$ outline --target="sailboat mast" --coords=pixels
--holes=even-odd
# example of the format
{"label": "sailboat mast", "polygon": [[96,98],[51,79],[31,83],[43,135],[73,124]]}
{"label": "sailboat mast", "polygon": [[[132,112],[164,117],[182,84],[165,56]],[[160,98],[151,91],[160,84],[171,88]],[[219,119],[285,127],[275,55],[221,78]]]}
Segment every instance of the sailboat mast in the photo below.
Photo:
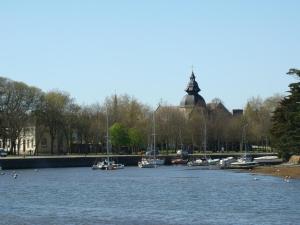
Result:
{"label": "sailboat mast", "polygon": [[206,119],[206,115],[203,109],[200,111],[202,112],[203,120],[204,135],[203,136],[204,140],[203,138],[203,145],[204,155],[206,159],[207,142],[207,128]]}
{"label": "sailboat mast", "polygon": [[107,159],[109,163],[109,132],[108,128],[109,124],[108,117],[108,110],[106,107],[106,141],[107,155]]}
{"label": "sailboat mast", "polygon": [[204,121],[204,151],[206,155],[207,145],[207,130],[206,121]]}
{"label": "sailboat mast", "polygon": [[156,133],[156,129],[155,125],[156,127],[155,122],[156,122],[155,119],[155,112],[154,110],[153,117],[153,134],[154,138],[153,139],[153,143],[154,147],[153,145],[154,151],[154,159],[156,159],[156,136],[155,131]]}
{"label": "sailboat mast", "polygon": [[245,158],[247,155],[247,151],[246,136],[246,129],[248,125],[249,124],[245,124],[243,127],[242,138],[242,146],[244,146],[245,150]]}

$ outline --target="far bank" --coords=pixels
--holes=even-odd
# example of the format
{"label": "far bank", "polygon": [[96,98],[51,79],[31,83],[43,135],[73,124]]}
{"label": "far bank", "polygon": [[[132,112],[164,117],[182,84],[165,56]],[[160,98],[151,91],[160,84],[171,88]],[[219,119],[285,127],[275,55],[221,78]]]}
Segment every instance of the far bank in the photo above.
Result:
{"label": "far bank", "polygon": [[[90,167],[96,162],[102,160],[108,156],[104,155],[64,155],[62,156],[29,156],[21,157],[23,156],[15,157],[4,157],[0,158],[0,166],[4,169],[22,169],[45,168],[73,167]],[[111,157],[115,162],[124,164],[126,166],[137,166],[142,157],[145,157],[141,155],[112,155]],[[231,156],[238,158],[245,153],[213,153],[211,154],[206,154],[206,156],[213,158],[225,158]],[[171,161],[176,158],[176,155],[161,155],[157,158],[165,158],[165,165],[171,165]],[[252,157],[257,157],[265,155],[276,155],[276,153],[251,153]],[[189,160],[191,160],[205,156],[205,154],[194,154],[189,156]]]}

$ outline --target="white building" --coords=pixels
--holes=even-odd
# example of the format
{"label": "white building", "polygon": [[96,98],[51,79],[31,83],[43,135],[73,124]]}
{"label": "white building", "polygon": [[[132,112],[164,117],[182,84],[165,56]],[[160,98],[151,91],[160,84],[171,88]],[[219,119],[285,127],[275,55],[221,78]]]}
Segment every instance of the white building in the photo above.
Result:
{"label": "white building", "polygon": [[[21,132],[20,131],[20,136],[16,141],[16,152],[20,154],[33,155],[35,151],[36,147],[36,139],[35,126],[28,126],[24,128],[23,128]],[[4,140],[0,139],[0,146],[6,150],[9,151],[11,151],[12,146],[11,141],[10,139]]]}

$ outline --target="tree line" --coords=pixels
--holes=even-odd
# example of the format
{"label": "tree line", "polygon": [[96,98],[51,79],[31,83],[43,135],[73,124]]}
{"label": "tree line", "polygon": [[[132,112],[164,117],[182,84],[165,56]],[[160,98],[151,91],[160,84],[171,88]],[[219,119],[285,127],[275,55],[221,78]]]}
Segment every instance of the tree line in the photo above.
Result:
{"label": "tree line", "polygon": [[[5,78],[0,78],[0,137],[4,149],[8,139],[11,143],[10,154],[19,155],[20,141],[23,129],[30,125],[34,125],[36,132],[36,149],[35,154],[39,154],[38,147],[44,134],[48,134],[50,138],[50,154],[62,154],[74,152],[74,145],[80,153],[80,148],[88,146],[85,152],[106,152],[106,120],[108,115],[110,142],[114,154],[136,154],[149,148],[153,143],[153,116],[155,112],[156,136],[156,147],[168,153],[174,152],[181,147],[192,151],[238,151],[242,149],[242,129],[247,123],[246,138],[248,146],[268,151],[274,139],[270,131],[274,123],[273,112],[278,113],[278,103],[284,98],[278,94],[266,99],[255,97],[249,99],[244,109],[244,114],[239,116],[228,115],[228,111],[222,109],[221,99],[214,99],[212,103],[217,107],[212,111],[204,110],[200,108],[193,108],[187,114],[182,108],[171,106],[165,103],[160,103],[159,109],[153,109],[149,106],[140,102],[136,99],[127,95],[114,95],[107,97],[102,104],[80,105],[66,92],[56,90],[44,92],[38,88],[30,86],[22,82],[15,81]],[[54,145],[55,141],[60,144],[62,139],[66,143],[62,148]],[[96,146],[94,151],[90,146]],[[274,145],[281,147],[274,141]]]}

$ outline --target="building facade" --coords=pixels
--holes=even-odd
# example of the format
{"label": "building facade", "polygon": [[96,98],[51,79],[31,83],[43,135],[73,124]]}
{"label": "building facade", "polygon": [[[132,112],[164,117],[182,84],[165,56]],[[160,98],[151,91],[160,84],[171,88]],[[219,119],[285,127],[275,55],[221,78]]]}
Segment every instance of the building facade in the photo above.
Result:
{"label": "building facade", "polygon": [[[29,126],[31,125],[27,126],[21,130],[19,137],[16,141],[16,147],[15,151],[17,154],[30,155],[34,155],[36,147],[36,133],[35,126]],[[12,144],[10,139],[8,138],[4,140],[2,139],[0,139],[0,147],[5,149],[6,151],[11,152],[12,150]]]}
{"label": "building facade", "polygon": [[201,90],[196,80],[196,77],[193,71],[190,77],[190,80],[185,90],[187,93],[182,99],[180,103],[180,108],[187,113],[191,113],[193,109],[197,108],[202,110],[207,114],[219,113],[221,112],[229,116],[238,116],[243,115],[243,110],[241,109],[233,109],[232,113],[226,108],[220,100],[217,100],[207,104],[205,100],[199,93]]}

